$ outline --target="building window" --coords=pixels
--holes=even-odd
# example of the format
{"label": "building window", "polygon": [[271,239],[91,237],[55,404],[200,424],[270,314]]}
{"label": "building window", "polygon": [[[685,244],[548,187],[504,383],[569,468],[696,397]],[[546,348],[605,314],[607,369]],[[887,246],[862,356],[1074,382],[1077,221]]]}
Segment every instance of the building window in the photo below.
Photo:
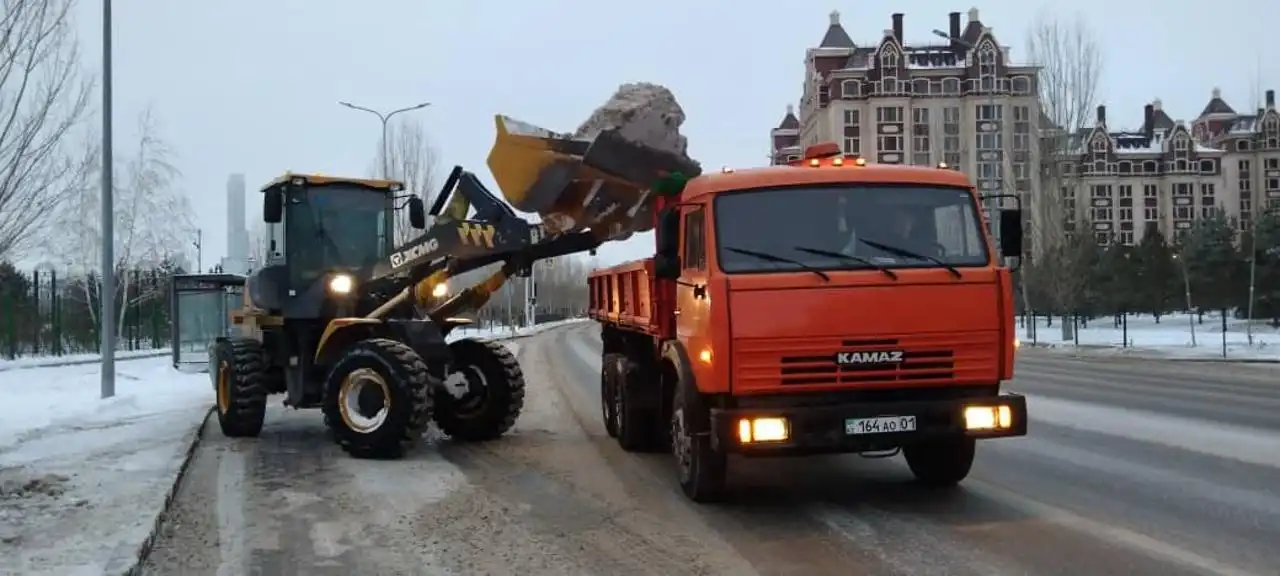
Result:
{"label": "building window", "polygon": [[903,107],[877,107],[877,123],[901,123],[903,120]]}
{"label": "building window", "polygon": [[976,133],[975,138],[976,148],[980,150],[1003,150],[1002,134],[997,132]]}
{"label": "building window", "polygon": [[980,80],[981,90],[986,91],[991,91],[995,89],[996,70],[996,48],[992,42],[987,41],[980,46],[978,52],[978,73]]}
{"label": "building window", "polygon": [[1144,221],[1151,223],[1159,221],[1159,189],[1157,185],[1143,185],[1143,205]]}
{"label": "building window", "polygon": [[977,106],[977,120],[982,121],[999,121],[1003,119],[1003,106],[996,104],[982,104]]}
{"label": "building window", "polygon": [[913,149],[912,164],[926,166],[931,165],[930,118],[928,108],[913,108]]}
{"label": "building window", "polygon": [[1135,244],[1133,231],[1121,231],[1119,235],[1119,240],[1122,245],[1127,246],[1132,246]]}
{"label": "building window", "polygon": [[881,135],[877,137],[878,151],[882,153],[887,152],[895,152],[899,153],[903,152],[903,140],[901,135]]}
{"label": "building window", "polygon": [[845,154],[861,154],[860,147],[860,110],[853,109],[844,111],[844,135],[843,146]]}
{"label": "building window", "polygon": [[891,48],[887,48],[882,51],[880,58],[881,67],[888,71],[896,71],[898,66],[898,55],[896,51]]}
{"label": "building window", "polygon": [[962,161],[960,136],[961,132],[961,109],[957,106],[949,106],[942,109],[944,134],[943,147],[943,162],[957,170],[961,169]]}
{"label": "building window", "polygon": [[1215,194],[1215,185],[1212,183],[1202,183],[1200,186],[1201,208],[1200,213],[1202,218],[1209,218],[1213,216],[1217,210]]}

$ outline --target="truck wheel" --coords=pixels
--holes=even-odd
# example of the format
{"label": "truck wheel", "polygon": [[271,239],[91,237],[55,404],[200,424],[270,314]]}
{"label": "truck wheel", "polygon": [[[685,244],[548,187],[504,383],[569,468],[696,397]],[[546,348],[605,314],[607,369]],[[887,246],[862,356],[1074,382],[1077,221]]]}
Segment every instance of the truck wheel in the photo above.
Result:
{"label": "truck wheel", "polygon": [[625,359],[624,355],[613,353],[603,355],[601,366],[601,394],[600,401],[602,409],[602,417],[604,426],[609,437],[618,438],[618,405],[620,398],[617,394],[615,371],[610,369]]}
{"label": "truck wheel", "polygon": [[229,339],[218,341],[214,347],[211,365],[215,387],[219,425],[225,437],[255,437],[259,435],[264,424],[267,395],[265,387],[266,361],[260,342],[250,339]]}
{"label": "truck wheel", "polygon": [[710,411],[703,401],[700,393],[689,383],[681,381],[675,394],[671,423],[671,448],[676,461],[678,478],[682,491],[693,501],[701,503],[717,501],[723,497],[727,472],[727,453],[713,448],[710,436],[704,433],[710,430]]}
{"label": "truck wheel", "polygon": [[526,391],[526,384],[518,361],[506,346],[499,342],[469,339],[463,339],[450,344],[454,359],[454,371],[448,378],[463,378],[467,391],[458,398],[447,392],[436,394],[435,422],[443,432],[455,440],[467,442],[486,441],[498,438],[511,429],[523,409]]}
{"label": "truck wheel", "polygon": [[348,348],[334,364],[325,382],[325,396],[322,408],[325,420],[338,444],[351,455],[360,458],[399,458],[418,440],[429,425],[432,408],[433,385],[427,367],[419,355],[405,344],[390,339],[374,338],[356,342]]}
{"label": "truck wheel", "polygon": [[[612,364],[613,388],[616,437],[620,446],[624,451],[641,453],[652,452],[666,447],[655,445],[655,410],[647,406],[642,395],[652,392],[637,380],[639,368],[634,361],[621,354],[616,354],[617,358]],[[657,385],[649,387],[656,393]]]}
{"label": "truck wheel", "polygon": [[933,487],[947,487],[954,486],[966,478],[970,471],[975,456],[976,442],[971,438],[960,438],[927,442],[904,447],[903,452],[908,465],[918,482]]}

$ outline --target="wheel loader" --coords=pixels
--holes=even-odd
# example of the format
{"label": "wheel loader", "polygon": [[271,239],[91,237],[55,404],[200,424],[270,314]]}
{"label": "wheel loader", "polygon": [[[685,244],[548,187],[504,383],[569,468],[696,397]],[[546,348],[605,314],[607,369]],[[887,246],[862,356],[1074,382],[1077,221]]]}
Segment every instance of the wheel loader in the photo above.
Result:
{"label": "wheel loader", "polygon": [[[488,163],[508,202],[491,193],[474,174],[455,166],[429,211],[419,196],[405,191],[401,182],[287,173],[262,187],[263,217],[268,229],[266,262],[247,278],[242,308],[231,313],[239,336],[216,340],[210,351],[210,373],[214,381],[219,426],[226,437],[255,437],[262,431],[269,394],[284,394],[284,405],[297,409],[319,408],[334,440],[352,457],[400,458],[433,421],[441,431],[458,441],[485,441],[500,437],[512,427],[524,405],[525,381],[515,357],[500,343],[474,339],[445,341],[451,330],[468,322],[457,315],[478,309],[513,275],[527,275],[536,260],[595,249],[600,243],[653,227],[650,188],[661,179],[699,170],[682,155],[655,150],[606,131],[589,140],[575,139],[497,116],[497,138]],[[450,294],[446,284],[452,276],[499,263],[498,270],[478,284]],[[394,245],[395,215],[404,209],[412,228],[425,232],[400,246]],[[543,216],[536,225],[517,216],[512,206]]]}

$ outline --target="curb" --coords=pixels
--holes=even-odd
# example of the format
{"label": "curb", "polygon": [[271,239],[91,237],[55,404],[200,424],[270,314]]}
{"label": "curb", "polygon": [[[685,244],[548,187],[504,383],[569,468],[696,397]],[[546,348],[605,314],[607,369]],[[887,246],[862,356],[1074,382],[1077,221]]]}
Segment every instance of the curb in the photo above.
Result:
{"label": "curb", "polygon": [[123,576],[141,576],[143,566],[150,555],[166,520],[176,500],[178,491],[192,460],[196,450],[202,439],[209,418],[215,409],[211,407],[199,421],[199,425],[189,437],[188,445],[173,483],[166,492],[161,510],[157,515],[147,537],[139,546],[129,566],[119,574]]}
{"label": "curb", "polygon": [[1076,359],[1096,358],[1100,357],[1192,363],[1245,364],[1280,364],[1280,358],[1262,358],[1206,356],[1199,357],[1191,356],[1180,357],[1180,356],[1146,352],[1125,352],[1134,348],[1099,346],[1092,345],[1064,346],[1022,343],[1022,347],[1031,350],[1039,350],[1052,354],[1066,355]]}
{"label": "curb", "polygon": [[[98,358],[89,358],[85,359],[67,360],[19,366],[0,366],[0,372],[16,371],[43,368],[72,366],[99,363],[102,359]],[[154,358],[172,355],[172,350],[166,350],[122,357],[117,357],[114,361],[121,362]]]}

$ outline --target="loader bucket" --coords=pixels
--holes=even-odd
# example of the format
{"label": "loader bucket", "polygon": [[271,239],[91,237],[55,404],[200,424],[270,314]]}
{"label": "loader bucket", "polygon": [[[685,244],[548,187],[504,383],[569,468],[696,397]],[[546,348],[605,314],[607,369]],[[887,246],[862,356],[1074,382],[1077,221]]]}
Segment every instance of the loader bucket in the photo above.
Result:
{"label": "loader bucket", "polygon": [[534,126],[499,115],[495,117],[496,139],[488,158],[489,168],[505,198],[517,210],[539,214],[550,233],[563,233],[590,228],[603,239],[618,240],[652,228],[653,184],[668,174],[679,173],[694,175],[700,170],[697,165],[678,155],[633,142],[619,136],[616,131],[606,131],[591,140],[580,139]]}

